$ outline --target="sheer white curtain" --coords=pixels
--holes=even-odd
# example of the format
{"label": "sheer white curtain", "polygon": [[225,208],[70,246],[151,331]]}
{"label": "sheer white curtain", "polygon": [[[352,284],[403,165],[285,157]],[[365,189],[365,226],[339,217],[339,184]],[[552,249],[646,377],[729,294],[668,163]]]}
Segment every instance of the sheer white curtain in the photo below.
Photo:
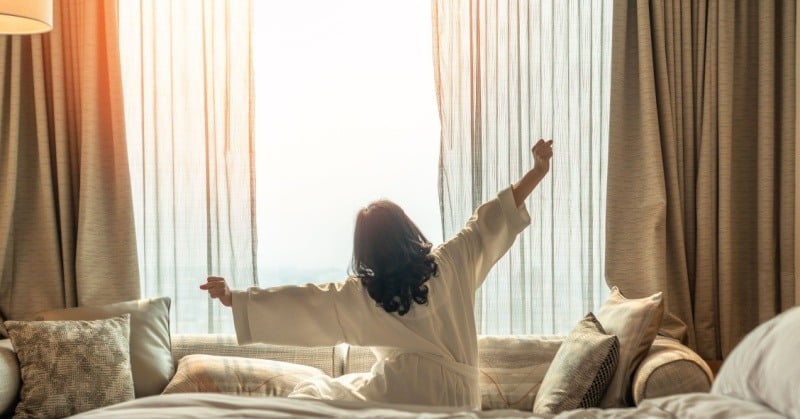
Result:
{"label": "sheer white curtain", "polygon": [[146,1],[119,1],[120,36],[126,121],[143,296],[172,296],[172,329],[179,332],[233,332],[230,312],[211,300],[197,288],[209,274],[223,275],[237,288],[244,288],[256,282],[256,249],[253,152],[253,89],[251,51],[252,1],[194,0]]}
{"label": "sheer white curtain", "polygon": [[527,333],[546,334],[567,333],[581,316],[597,308],[609,294],[604,278],[604,234],[610,69],[611,0],[527,1],[433,0],[434,59],[442,132],[440,191],[444,235],[449,236],[457,232],[476,207],[513,182],[531,166],[530,148],[538,138],[554,139],[555,153],[551,173],[528,200],[532,223],[504,258],[497,264],[477,296],[476,316],[481,334]]}

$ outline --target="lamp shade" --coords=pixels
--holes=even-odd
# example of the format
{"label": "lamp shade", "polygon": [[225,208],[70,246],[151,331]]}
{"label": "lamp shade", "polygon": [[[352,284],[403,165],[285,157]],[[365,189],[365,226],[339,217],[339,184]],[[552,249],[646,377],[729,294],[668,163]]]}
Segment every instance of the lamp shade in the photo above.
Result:
{"label": "lamp shade", "polygon": [[12,35],[25,34],[35,34],[51,31],[53,22],[53,5],[52,0],[0,0],[0,34],[8,34]]}

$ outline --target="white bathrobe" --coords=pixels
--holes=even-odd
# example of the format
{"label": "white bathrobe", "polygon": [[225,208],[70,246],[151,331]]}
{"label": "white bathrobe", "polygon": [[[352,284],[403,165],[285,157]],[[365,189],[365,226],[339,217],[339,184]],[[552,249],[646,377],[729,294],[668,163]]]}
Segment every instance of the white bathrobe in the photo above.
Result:
{"label": "white bathrobe", "polygon": [[234,291],[232,305],[238,342],[244,344],[255,342],[303,346],[328,346],[343,342],[371,348],[378,359],[369,373],[346,374],[338,378],[317,377],[299,384],[290,397],[357,400],[480,408],[481,402],[478,380],[477,334],[474,317],[475,292],[497,260],[505,254],[517,236],[531,221],[524,204],[517,208],[510,187],[500,192],[497,197],[479,207],[461,232],[432,251],[438,266],[438,274],[425,283],[429,289],[427,305],[414,304],[406,315],[388,313],[376,304],[356,278],[349,278],[343,282],[320,285],[285,286],[266,289],[252,288],[246,291]]}

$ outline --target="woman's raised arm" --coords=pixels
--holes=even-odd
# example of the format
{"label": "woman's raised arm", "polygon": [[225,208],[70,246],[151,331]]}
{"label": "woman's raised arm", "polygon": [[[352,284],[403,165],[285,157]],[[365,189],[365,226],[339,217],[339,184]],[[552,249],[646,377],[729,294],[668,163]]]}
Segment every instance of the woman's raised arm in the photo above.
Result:
{"label": "woman's raised arm", "polygon": [[524,174],[520,180],[512,186],[513,193],[516,205],[520,206],[526,199],[549,171],[550,167],[550,161],[553,154],[552,140],[547,141],[540,139],[532,148],[532,152],[534,159],[534,167]]}

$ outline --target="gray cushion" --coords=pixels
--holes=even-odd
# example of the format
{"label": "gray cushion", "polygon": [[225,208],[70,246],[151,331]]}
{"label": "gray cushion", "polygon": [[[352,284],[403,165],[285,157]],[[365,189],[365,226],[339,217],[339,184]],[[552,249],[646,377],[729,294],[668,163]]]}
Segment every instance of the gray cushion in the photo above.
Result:
{"label": "gray cushion", "polygon": [[578,323],[562,344],[550,365],[538,391],[533,409],[535,414],[555,414],[572,409],[596,407],[604,395],[616,369],[619,355],[619,341],[616,336],[606,334],[602,327],[592,313],[590,313]]}
{"label": "gray cushion", "polygon": [[94,307],[86,306],[74,308],[44,311],[36,314],[36,320],[93,320],[111,317],[127,313],[131,314],[130,333],[130,343],[131,367],[133,375],[136,397],[142,397],[161,393],[174,373],[174,365],[171,350],[169,319],[170,297],[155,298],[129,301]]}
{"label": "gray cushion", "polygon": [[121,316],[102,320],[82,321],[6,321],[5,324],[19,361],[22,381],[20,400],[15,409],[15,418],[38,417],[65,417],[89,410],[134,399],[134,391],[129,359],[129,313]]}

